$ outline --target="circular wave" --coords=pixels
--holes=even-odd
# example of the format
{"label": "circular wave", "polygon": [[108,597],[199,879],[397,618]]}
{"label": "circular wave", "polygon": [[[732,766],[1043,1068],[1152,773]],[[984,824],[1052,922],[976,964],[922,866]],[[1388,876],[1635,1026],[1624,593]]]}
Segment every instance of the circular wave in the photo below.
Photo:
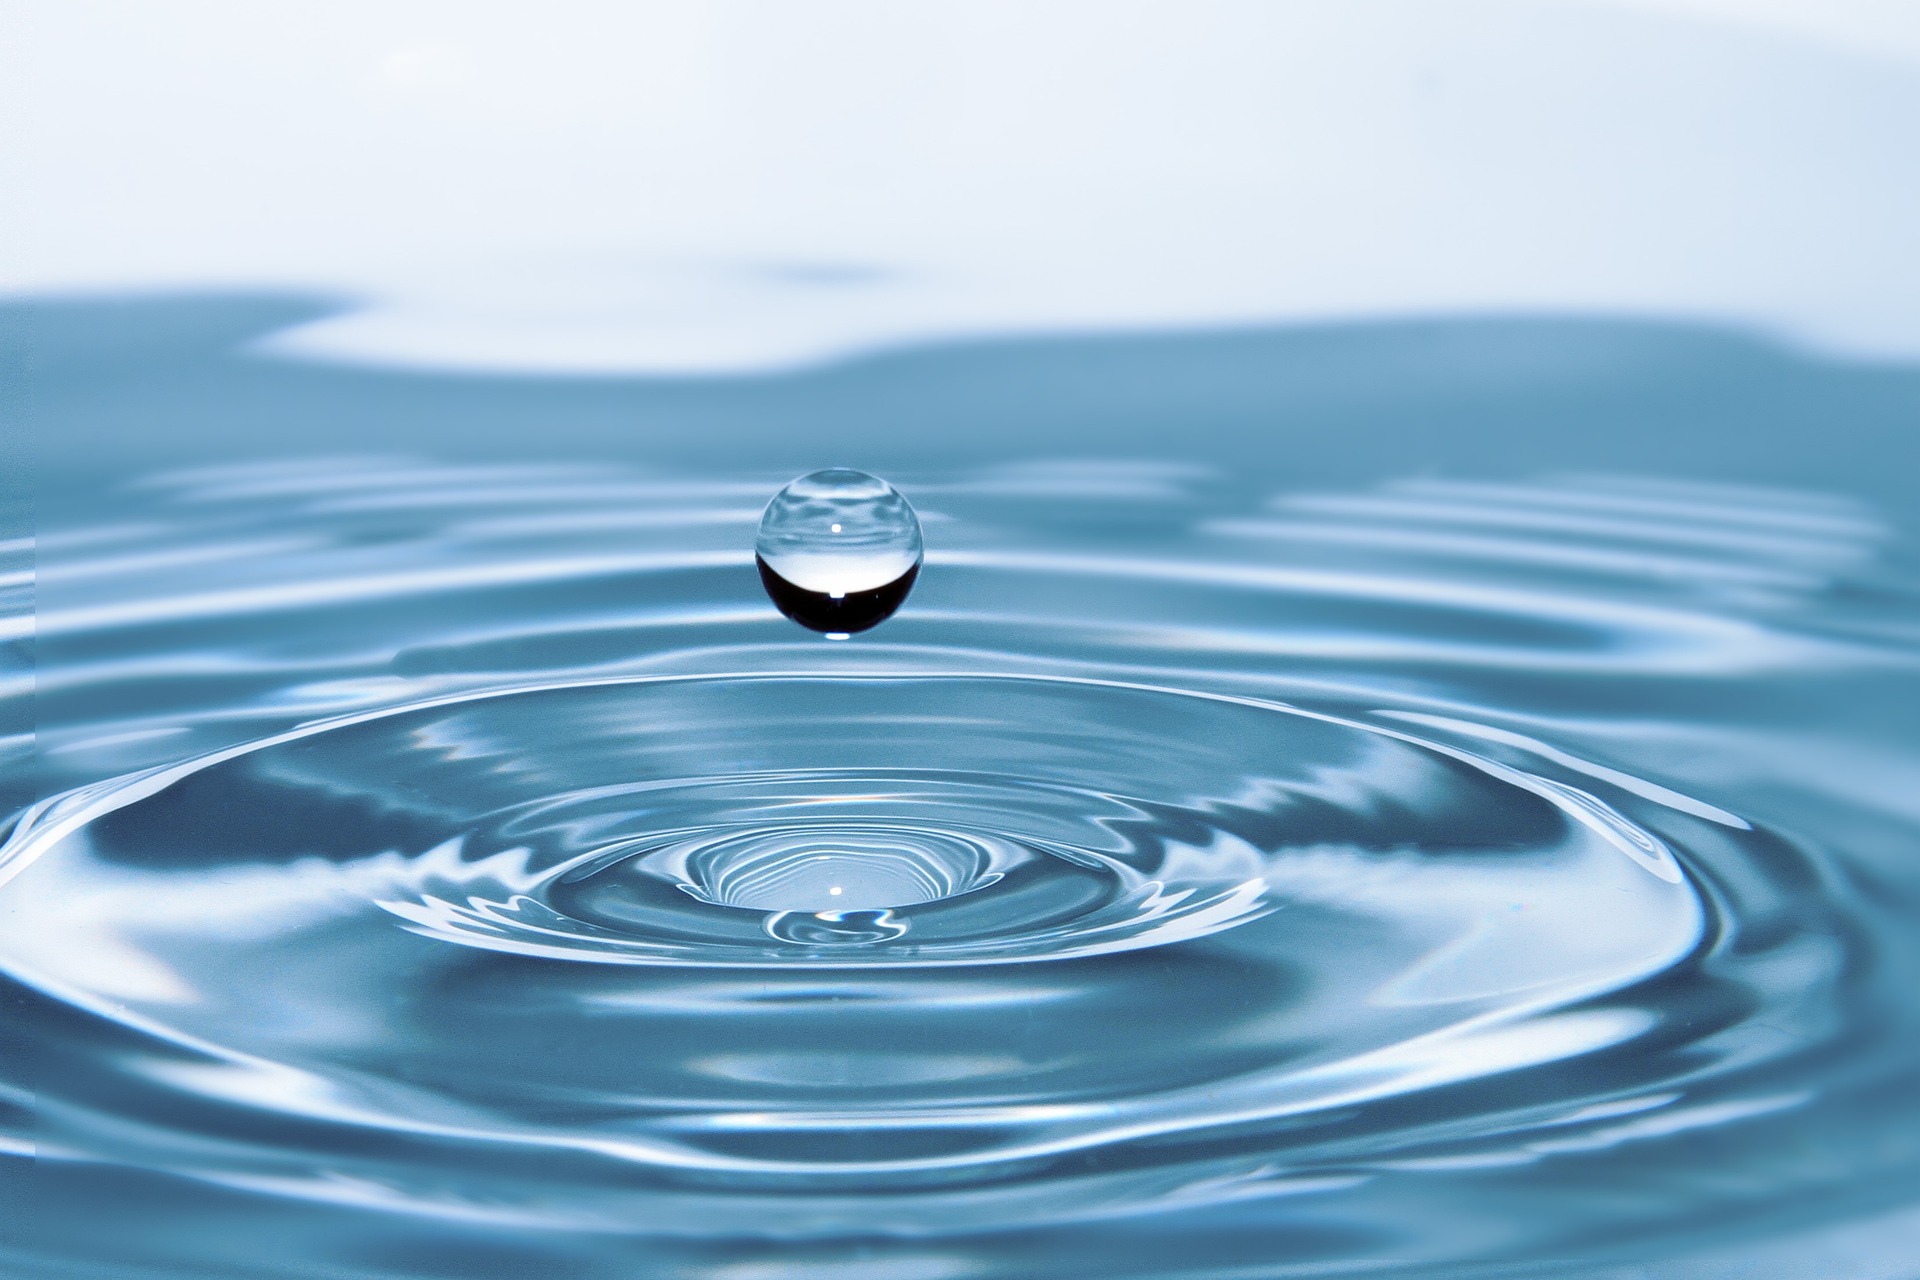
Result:
{"label": "circular wave", "polygon": [[[444,1241],[519,1227],[647,1236],[737,1260],[771,1240],[794,1256],[837,1239],[927,1238],[986,1275],[1047,1273],[975,1245],[1032,1228],[1080,1257],[1132,1220],[1113,1275],[1182,1275],[1180,1260],[1139,1247],[1157,1220],[1244,1232],[1247,1267],[1307,1270],[1384,1258],[1584,1256],[1594,1225],[1702,1222],[1854,1186],[1913,1040],[1893,986],[1908,971],[1895,894],[1873,903],[1834,864],[1901,847],[1910,820],[1877,803],[1894,746],[1857,738],[1858,785],[1800,733],[1806,705],[1908,661],[1901,631],[1836,607],[1805,627],[1789,611],[1856,556],[1853,525],[1808,514],[1805,535],[1754,534],[1778,513],[1716,525],[1675,497],[1588,488],[1408,495],[1275,506],[1265,518],[1073,543],[1057,477],[929,493],[930,569],[904,614],[851,644],[814,643],[763,602],[744,545],[766,486],[402,475],[388,490],[293,469],[211,483],[171,542],[144,526],[105,531],[46,574],[43,776],[67,791],[27,814],[0,853],[4,989],[35,1048],[35,1141],[45,1167],[110,1167],[235,1188],[298,1224],[318,1200],[448,1223]],[[1094,477],[1076,499],[1127,530],[1158,482]],[[1610,1177],[1661,1195],[1596,1200]],[[1804,1157],[1835,1134],[1848,1163]]]}
{"label": "circular wave", "polygon": [[[1608,904],[1582,924],[1633,963],[1685,951],[1699,934],[1699,909],[1664,843],[1588,793],[1405,732],[1251,699],[1083,679],[983,676],[748,675],[557,684],[463,696],[320,723],[87,795],[84,806],[23,830],[14,856],[26,861],[82,840],[88,857],[123,871],[282,867],[367,888],[370,904],[430,938],[534,956],[640,964],[823,967],[992,963],[1073,958],[1197,938],[1324,895],[1327,882],[1406,877],[1410,909],[1391,925],[1423,937],[1449,923],[1422,919],[1443,899],[1471,914],[1475,892],[1505,901],[1542,876],[1534,914],[1475,944],[1487,969],[1539,943],[1554,903]],[[1554,979],[1538,952],[1527,957],[1530,984]],[[1565,946],[1584,974],[1597,949]]]}
{"label": "circular wave", "polygon": [[[416,1144],[409,1178],[447,1179],[482,1147],[496,1171],[587,1151],[677,1195],[631,1200],[582,1170],[581,1196],[655,1223],[735,1213],[739,1195],[782,1192],[782,1230],[811,1230],[827,1195],[924,1185],[925,1198],[890,1200],[895,1220],[926,1225],[952,1210],[953,1185],[1007,1185],[1084,1151],[1116,1151],[1149,1182],[1189,1163],[1198,1138],[1262,1142],[1399,1098],[1606,1050],[1650,1033],[1662,1015],[1628,997],[1703,949],[1714,913],[1665,839],[1594,791],[1405,729],[1261,700],[1087,679],[757,674],[558,683],[476,693],[317,722],[251,745],[79,792],[42,808],[11,840],[15,918],[0,961],[43,991],[209,1057],[197,1066],[146,1059],[129,1068],[143,1084],[240,1107],[271,1093],[276,1109]],[[1063,1172],[1022,1209],[990,1196],[1001,1217],[1072,1215],[1100,1185]],[[255,1176],[272,1153],[253,1145],[186,1161],[215,1180]],[[1447,1123],[1505,1133],[1512,1117],[1468,1108]],[[1737,841],[1738,829],[1667,809],[1668,817]],[[1058,977],[995,977],[1006,965],[1045,962]]]}

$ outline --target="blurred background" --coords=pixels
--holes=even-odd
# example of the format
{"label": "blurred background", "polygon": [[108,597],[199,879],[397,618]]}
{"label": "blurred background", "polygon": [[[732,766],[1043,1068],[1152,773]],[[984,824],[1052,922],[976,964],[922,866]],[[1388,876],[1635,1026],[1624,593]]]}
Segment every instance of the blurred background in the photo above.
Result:
{"label": "blurred background", "polygon": [[[1413,398],[1564,393],[1575,412],[1528,426],[1566,441],[1593,427],[1579,406],[1678,380],[1740,421],[1676,428],[1655,405],[1609,414],[1612,430],[1653,430],[1562,461],[1650,460],[1733,477],[1803,475],[1802,438],[1837,429],[1816,453],[1905,444],[1862,423],[1911,418],[1910,362],[1920,353],[1920,163],[1920,13],[1900,0],[1475,0],[1463,3],[812,3],[458,4],[12,3],[0,65],[8,124],[0,140],[0,284],[45,306],[10,328],[49,480],[107,465],[304,448],[313,398],[347,394],[343,370],[579,379],[603,392],[738,375],[789,378],[912,350],[949,372],[980,344],[1023,340],[1064,412],[1105,414],[1118,453],[1151,452],[1204,418],[1258,418],[1262,444],[1339,417],[1340,440],[1410,378]],[[321,412],[328,445],[516,453],[530,423],[504,410],[451,423],[451,408],[408,417]],[[692,444],[686,417],[624,406],[545,414],[541,449],[672,457]],[[946,392],[875,410],[889,421],[862,430],[864,403],[751,430],[722,412],[755,448],[793,429],[829,431],[806,448],[773,450],[770,467],[869,446],[892,430],[939,438]],[[245,359],[227,378],[301,378],[272,424],[178,401],[184,354]],[[1409,466],[1492,463],[1527,444],[1504,437],[1483,456],[1399,425],[1371,443]],[[993,404],[943,449],[1047,450],[1042,419],[1000,437],[1010,406]],[[139,423],[78,408],[70,380],[138,379],[151,412]],[[1279,344],[1207,359],[1179,336],[1222,332]],[[1864,398],[1852,414],[1826,411],[1834,394]],[[1756,441],[1789,457],[1751,460]]]}
{"label": "blurred background", "polygon": [[330,299],[339,313],[274,329],[259,347],[287,359],[556,373],[680,374],[789,368],[885,347],[972,338],[1474,315],[1603,315],[1725,325],[1821,352],[1899,360],[1920,352],[1916,120],[1920,118],[1920,14],[1902,0],[1635,0],[1299,3],[756,2],[472,4],[13,3],[7,5],[4,281],[16,293],[298,290]]}
{"label": "blurred background", "polygon": [[[1259,418],[1262,441],[1367,419],[1409,378],[1413,396],[1565,393],[1575,412],[1527,428],[1569,439],[1592,427],[1579,406],[1679,379],[1741,419],[1594,447],[1565,461],[1652,458],[1699,474],[1802,475],[1798,437],[1838,429],[1817,453],[1904,443],[1861,424],[1911,412],[1910,362],[1920,355],[1920,163],[1920,13],[1900,0],[1638,0],[1298,3],[754,2],[461,4],[13,3],[4,48],[0,280],[15,300],[18,389],[31,385],[48,479],[114,464],[304,448],[313,397],[346,394],[345,370],[575,379],[604,393],[740,375],[786,379],[912,350],[950,372],[981,344],[1018,340],[1056,383],[1050,402],[1101,415],[1119,453],[1151,452],[1204,417]],[[516,453],[530,423],[505,411],[450,423],[451,409],[409,417],[325,412],[327,445]],[[692,444],[686,417],[624,406],[543,416],[541,449],[672,457]],[[863,403],[745,433],[754,448],[794,428],[830,434],[765,460],[802,463],[895,431],[940,438],[944,390],[862,430]],[[302,379],[272,423],[175,403],[185,355],[245,358],[227,377]],[[1524,440],[1465,458],[1402,423],[1371,444],[1410,466],[1496,463]],[[151,411],[141,423],[77,408],[69,380],[138,379]],[[1046,450],[1042,420],[1000,437],[1010,406],[994,404],[944,449]],[[1180,337],[1204,332],[1270,343],[1208,360]],[[1663,413],[1638,404],[1607,419],[1630,434]],[[1826,412],[1832,394],[1865,396],[1858,414]],[[1846,392],[1805,379],[1858,372]],[[1747,459],[1758,438],[1790,459]]]}

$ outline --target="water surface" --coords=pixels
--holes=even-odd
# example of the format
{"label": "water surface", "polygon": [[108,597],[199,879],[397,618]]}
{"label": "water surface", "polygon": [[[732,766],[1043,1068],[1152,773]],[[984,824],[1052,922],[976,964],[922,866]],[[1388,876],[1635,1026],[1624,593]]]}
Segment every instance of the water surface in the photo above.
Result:
{"label": "water surface", "polygon": [[[38,320],[39,540],[14,547],[37,598],[37,794],[5,850],[9,1267],[43,1276],[1511,1276],[1909,1276],[1920,1178],[1913,999],[1915,612],[1904,448],[1920,377],[1798,356],[1724,333],[1545,320],[991,346],[912,353],[780,378],[664,381],[455,379],[252,360],[233,345],[311,304],[234,299],[55,307]],[[783,619],[759,589],[752,542],[765,500],[795,472],[830,463],[884,473],[921,513],[927,562],[907,607],[872,633],[830,642]]]}

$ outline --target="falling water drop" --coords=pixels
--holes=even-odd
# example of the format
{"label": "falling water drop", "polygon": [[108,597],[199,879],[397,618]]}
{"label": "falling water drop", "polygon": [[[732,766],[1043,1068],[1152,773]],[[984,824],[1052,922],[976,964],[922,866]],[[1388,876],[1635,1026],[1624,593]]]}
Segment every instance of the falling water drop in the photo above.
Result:
{"label": "falling water drop", "polygon": [[756,547],[756,563],[767,594],[785,616],[811,629],[839,638],[868,629],[889,618],[902,605],[916,580],[923,554],[919,520],[905,498],[884,480],[854,469],[833,468],[812,472],[789,483],[769,503],[760,523]]}

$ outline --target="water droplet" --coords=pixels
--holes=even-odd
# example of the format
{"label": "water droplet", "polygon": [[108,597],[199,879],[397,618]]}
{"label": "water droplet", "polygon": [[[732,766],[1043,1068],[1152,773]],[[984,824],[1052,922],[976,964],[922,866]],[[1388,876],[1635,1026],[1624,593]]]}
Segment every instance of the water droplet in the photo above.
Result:
{"label": "water droplet", "polygon": [[759,526],[755,557],[764,588],[782,614],[806,627],[838,638],[868,629],[889,618],[908,597],[923,559],[920,523],[908,501],[884,480],[854,469],[834,468],[811,472],[789,483],[770,501]]}

